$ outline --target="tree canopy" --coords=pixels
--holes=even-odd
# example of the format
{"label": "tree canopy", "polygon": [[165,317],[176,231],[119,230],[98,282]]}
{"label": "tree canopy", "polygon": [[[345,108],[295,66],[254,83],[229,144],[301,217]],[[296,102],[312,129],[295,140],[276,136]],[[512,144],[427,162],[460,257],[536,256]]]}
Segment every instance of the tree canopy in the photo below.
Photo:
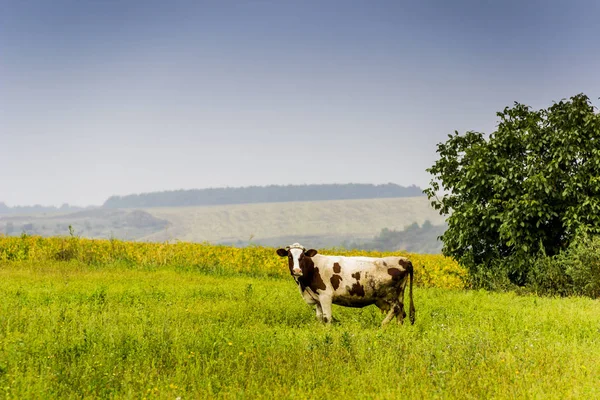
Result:
{"label": "tree canopy", "polygon": [[[493,262],[511,256],[531,256],[542,250],[549,255],[556,254],[569,245],[579,231],[597,233],[600,229],[600,117],[586,95],[578,95],[556,102],[546,109],[534,110],[530,107],[516,102],[497,114],[499,120],[496,131],[487,137],[482,133],[469,131],[462,135],[456,132],[437,146],[438,160],[427,171],[433,175],[430,185],[425,191],[433,206],[443,215],[448,215],[448,228],[442,236],[444,254],[452,257],[471,269],[491,268]],[[514,276],[513,283],[519,283],[520,276]]]}

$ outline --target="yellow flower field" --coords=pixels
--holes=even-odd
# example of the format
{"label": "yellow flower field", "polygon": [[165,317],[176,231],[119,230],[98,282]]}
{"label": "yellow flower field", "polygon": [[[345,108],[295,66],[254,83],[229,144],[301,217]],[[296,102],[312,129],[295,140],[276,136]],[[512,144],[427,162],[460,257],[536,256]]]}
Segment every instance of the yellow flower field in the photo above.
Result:
{"label": "yellow flower field", "polygon": [[[253,247],[240,248],[202,243],[179,242],[175,243],[155,243],[123,241],[114,239],[106,240],[71,237],[53,237],[25,236],[18,237],[0,236],[0,261],[72,261],[99,266],[113,264],[126,265],[135,269],[152,269],[167,266],[188,270],[196,270],[204,272],[239,273],[254,276],[264,276],[283,277],[288,275],[287,261],[277,256],[274,248],[264,247]],[[415,284],[425,287],[454,288],[464,288],[467,272],[453,260],[441,255],[415,254],[403,252],[386,252],[332,249],[318,249],[321,254],[333,254],[353,256],[375,256],[402,255],[410,258],[415,268]]]}

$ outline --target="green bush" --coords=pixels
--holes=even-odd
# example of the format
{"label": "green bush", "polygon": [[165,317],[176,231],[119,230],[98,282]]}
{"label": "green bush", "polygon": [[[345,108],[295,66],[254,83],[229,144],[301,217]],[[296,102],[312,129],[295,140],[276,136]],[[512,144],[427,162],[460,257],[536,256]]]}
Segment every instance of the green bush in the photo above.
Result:
{"label": "green bush", "polygon": [[532,262],[527,278],[527,286],[529,290],[538,294],[562,296],[577,295],[595,298],[600,297],[600,236],[594,236],[580,235],[567,249],[552,257],[541,254]]}
{"label": "green bush", "polygon": [[550,257],[544,254],[540,254],[537,259],[533,260],[532,264],[527,276],[528,280],[527,290],[541,295],[558,296],[566,296],[574,294],[574,290],[573,281],[566,271],[563,259],[571,257],[570,254],[562,253],[558,256]]}
{"label": "green bush", "polygon": [[595,236],[591,238],[586,237],[582,240],[575,242],[564,256],[560,257],[566,270],[567,274],[573,280],[573,289],[575,294],[587,296],[594,298],[600,297],[600,236]]}
{"label": "green bush", "polygon": [[508,291],[515,290],[518,286],[513,283],[509,278],[513,265],[511,258],[511,257],[501,261],[495,259],[492,263],[494,267],[492,268],[487,268],[479,264],[471,263],[468,269],[471,271],[468,275],[469,279],[468,283],[469,287],[495,291]]}
{"label": "green bush", "polygon": [[600,298],[600,235],[590,236],[582,232],[574,240],[569,247],[555,255],[549,256],[541,249],[536,256],[519,256],[513,255],[494,259],[490,263],[491,268],[473,264],[469,265],[470,272],[468,285],[472,287],[496,291],[515,291],[521,293],[532,293],[545,296],[584,296],[594,298]]}

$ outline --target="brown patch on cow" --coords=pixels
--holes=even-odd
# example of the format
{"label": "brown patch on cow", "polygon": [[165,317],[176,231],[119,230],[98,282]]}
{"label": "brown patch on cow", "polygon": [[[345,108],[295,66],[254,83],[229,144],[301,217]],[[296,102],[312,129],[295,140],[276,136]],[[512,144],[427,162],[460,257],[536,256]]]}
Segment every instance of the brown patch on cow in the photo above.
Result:
{"label": "brown patch on cow", "polygon": [[401,279],[404,275],[406,273],[397,268],[388,268],[387,273],[391,276],[393,281],[397,281]]}
{"label": "brown patch on cow", "polygon": [[347,292],[351,295],[355,295],[360,297],[364,297],[365,295],[364,287],[358,282],[353,284],[351,289]]}
{"label": "brown patch on cow", "polygon": [[405,269],[407,269],[408,265],[410,265],[410,261],[405,259],[400,258],[402,259],[399,260],[399,265],[403,267]]}
{"label": "brown patch on cow", "polygon": [[341,267],[339,263],[334,263],[333,270],[334,273],[340,273],[341,271]]}
{"label": "brown patch on cow", "polygon": [[[325,286],[319,274],[318,279],[315,276],[316,269],[313,260],[309,257],[301,257],[300,263],[300,267],[302,271],[302,276],[297,279],[300,286],[301,291],[304,292],[308,286],[314,291],[316,287],[320,288],[324,291]],[[290,264],[291,266],[293,261],[291,261]]]}
{"label": "brown patch on cow", "polygon": [[359,279],[360,281],[360,272],[356,272],[351,275],[357,282],[353,284],[351,288],[347,292],[351,295],[355,295],[360,297],[364,297],[365,295],[364,287],[360,284]]}
{"label": "brown patch on cow", "polygon": [[338,275],[333,275],[330,279],[330,281],[332,285],[334,290],[337,290],[340,284],[340,282],[342,279],[342,277]]}
{"label": "brown patch on cow", "polygon": [[293,259],[290,255],[288,258],[288,264],[290,272],[290,273],[293,277]]}
{"label": "brown patch on cow", "polygon": [[314,268],[314,271],[312,275],[312,279],[309,286],[316,294],[317,289],[324,290],[326,289],[326,285],[322,279],[318,268]]}

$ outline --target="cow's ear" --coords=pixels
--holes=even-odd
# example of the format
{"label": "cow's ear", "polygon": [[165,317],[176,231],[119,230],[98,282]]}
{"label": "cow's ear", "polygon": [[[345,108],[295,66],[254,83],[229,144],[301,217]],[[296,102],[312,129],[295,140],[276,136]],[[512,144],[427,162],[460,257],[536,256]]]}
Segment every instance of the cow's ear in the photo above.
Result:
{"label": "cow's ear", "polygon": [[288,250],[281,248],[276,251],[279,256],[282,257],[286,257],[288,254]]}
{"label": "cow's ear", "polygon": [[317,250],[313,249],[308,249],[310,250],[306,250],[304,254],[309,257],[313,257],[314,256],[318,253]]}

